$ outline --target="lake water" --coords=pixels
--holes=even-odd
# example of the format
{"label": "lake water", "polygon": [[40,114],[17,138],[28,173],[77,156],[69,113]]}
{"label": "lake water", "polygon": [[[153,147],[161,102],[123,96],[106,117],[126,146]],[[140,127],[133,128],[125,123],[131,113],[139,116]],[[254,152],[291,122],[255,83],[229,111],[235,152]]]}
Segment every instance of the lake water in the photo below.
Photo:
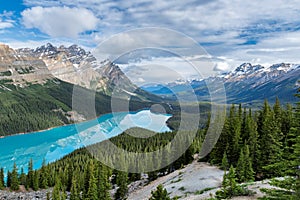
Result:
{"label": "lake water", "polygon": [[84,146],[102,141],[118,135],[127,129],[134,127],[139,127],[154,131],[155,132],[163,132],[170,131],[165,122],[172,116],[167,114],[155,114],[150,112],[150,110],[143,110],[138,112],[122,112],[111,114],[107,114],[103,115],[97,119],[75,124],[58,127],[52,129],[39,132],[33,132],[28,134],[11,136],[0,139],[0,167],[4,168],[5,172],[12,169],[14,162],[17,164],[19,170],[23,167],[25,172],[27,172],[28,163],[31,158],[33,159],[34,169],[40,168],[44,158],[48,162],[52,162],[59,159],[77,149]]}

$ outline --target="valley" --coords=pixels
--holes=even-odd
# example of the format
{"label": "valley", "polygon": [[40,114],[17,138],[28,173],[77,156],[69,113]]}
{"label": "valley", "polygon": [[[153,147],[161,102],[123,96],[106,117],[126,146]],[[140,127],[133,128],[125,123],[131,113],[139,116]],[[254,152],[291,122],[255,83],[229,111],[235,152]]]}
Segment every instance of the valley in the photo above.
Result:
{"label": "valley", "polygon": [[17,1],[2,1],[0,8],[0,200],[233,200],[300,200],[300,3],[294,0],[266,0],[262,1],[240,0],[231,1],[209,0],[166,1],[162,0],[78,0],[21,0]]}
{"label": "valley", "polygon": [[[297,152],[298,114],[297,99],[294,95],[297,91],[300,68],[296,65],[282,63],[268,68],[247,63],[230,72],[203,80],[183,81],[161,85],[136,86],[117,65],[107,60],[98,63],[93,55],[76,45],[56,47],[49,43],[35,49],[12,49],[4,45],[0,46],[0,58],[7,61],[1,63],[0,72],[0,144],[3,149],[0,154],[0,189],[19,191],[25,198],[34,194],[47,199],[47,195],[53,199],[63,198],[74,199],[78,197],[85,199],[149,199],[160,184],[167,191],[167,195],[174,199],[199,199],[212,198],[219,199],[243,196],[254,199],[266,195],[272,195],[273,189],[282,191],[281,186],[271,181],[262,185],[265,191],[252,187],[250,183],[289,175],[294,178],[295,171],[288,169],[293,167],[298,159],[292,156]],[[224,83],[227,97],[227,104],[213,105],[207,99],[211,97],[205,83],[213,84],[221,79]],[[190,102],[191,91],[198,96],[198,102]],[[214,105],[217,113],[214,119],[210,117]],[[220,137],[208,133],[220,131]],[[236,189],[232,194],[226,190],[232,187]],[[231,187],[223,185],[227,182],[233,181]],[[221,128],[218,123],[222,121],[222,116],[225,123]],[[120,154],[119,149],[124,150],[130,154]],[[0,196],[12,194],[0,191]],[[177,95],[184,97],[184,101],[179,101]],[[190,85],[193,91],[186,89]],[[224,176],[225,172],[232,175]],[[177,151],[183,154],[177,155]]]}
{"label": "valley", "polygon": [[210,96],[210,92],[208,91],[207,84],[216,84],[221,80],[224,84],[226,94],[227,102],[236,104],[240,103],[247,104],[251,106],[260,106],[264,99],[268,99],[269,101],[274,103],[276,98],[277,97],[283,101],[292,103],[293,102],[297,102],[297,98],[293,96],[299,85],[298,81],[300,76],[300,65],[283,63],[265,67],[261,65],[253,65],[250,63],[245,63],[231,71],[227,72],[200,80],[180,81],[168,83],[164,85],[160,84],[156,85],[148,85],[141,87],[145,90],[157,95],[171,98],[172,97],[176,99],[176,95],[189,101],[193,95],[197,96],[199,101],[209,101]]}
{"label": "valley", "polygon": [[[3,136],[41,130],[70,123],[79,122],[88,119],[96,118],[97,116],[111,112],[111,94],[115,87],[119,94],[115,98],[115,102],[121,105],[126,103],[130,98],[130,104],[129,111],[135,111],[145,108],[149,108],[154,104],[163,100],[161,98],[136,88],[117,66],[109,62],[101,69],[102,71],[100,79],[95,70],[90,68],[90,72],[84,70],[88,68],[84,63],[79,69],[84,72],[78,72],[74,71],[76,65],[87,62],[90,64],[95,62],[95,58],[88,52],[75,45],[66,48],[62,47],[58,48],[48,44],[36,49],[19,49],[15,50],[6,45],[0,45],[0,58],[6,62],[1,62],[0,71],[0,90],[1,94],[0,109],[1,117],[0,136]],[[72,107],[72,101],[77,101],[82,107],[75,110]],[[90,85],[84,84],[88,81],[105,85],[98,85],[95,89]],[[132,88],[137,94],[133,97],[127,92],[126,88]],[[60,66],[59,69],[49,67],[50,60]],[[74,88],[76,83],[76,91],[81,93],[79,97],[73,99]],[[95,108],[90,108],[85,102],[92,102],[95,97]],[[76,76],[85,79],[76,81]],[[59,60],[62,54],[65,56],[63,60]],[[58,76],[65,73],[70,76]],[[89,76],[96,74],[97,78]],[[121,108],[117,111],[127,111],[123,109]],[[106,88],[106,91],[100,88]]]}

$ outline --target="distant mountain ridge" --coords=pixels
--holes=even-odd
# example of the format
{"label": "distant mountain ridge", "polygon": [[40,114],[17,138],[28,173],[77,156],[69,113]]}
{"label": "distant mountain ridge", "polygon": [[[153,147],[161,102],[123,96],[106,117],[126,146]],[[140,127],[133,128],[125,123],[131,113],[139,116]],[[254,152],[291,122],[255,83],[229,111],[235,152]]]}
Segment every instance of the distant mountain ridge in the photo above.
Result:
{"label": "distant mountain ridge", "polygon": [[62,46],[57,47],[48,42],[46,45],[43,45],[34,49],[26,48],[17,49],[15,50],[6,45],[2,44],[0,46],[0,69],[0,89],[9,89],[8,85],[14,85],[20,87],[25,87],[31,84],[43,84],[50,80],[58,79],[72,84],[81,86],[85,88],[95,90],[109,96],[116,92],[120,98],[129,99],[153,101],[161,101],[160,97],[144,91],[131,82],[118,66],[108,60],[99,61],[93,56],[91,52],[85,50],[77,45],[72,45],[68,47]]}
{"label": "distant mountain ridge", "polygon": [[206,83],[216,83],[218,80],[223,82],[226,90],[227,100],[230,103],[251,103],[268,99],[273,102],[277,96],[278,97],[285,102],[294,102],[297,100],[294,96],[299,85],[298,81],[300,76],[300,65],[296,64],[289,64],[285,63],[275,64],[269,67],[265,67],[261,65],[253,65],[250,63],[244,63],[232,71],[201,80],[196,80],[188,81],[184,84],[180,83],[181,84],[172,83],[156,86],[144,86],[143,89],[158,95],[169,96],[176,98],[176,94],[182,94],[188,101],[193,92],[197,95],[198,99],[205,101],[209,99],[209,92],[206,86]]}
{"label": "distant mountain ridge", "polygon": [[156,95],[167,97],[176,98],[176,94],[180,94],[187,100],[191,100],[191,96],[194,92],[200,101],[208,101],[210,97],[206,84],[208,82],[212,83],[222,80],[226,90],[227,99],[229,103],[237,103],[244,102],[249,103],[266,99],[274,100],[276,96],[287,102],[293,102],[297,99],[292,96],[296,91],[300,74],[300,65],[284,63],[275,64],[269,67],[265,67],[261,65],[253,65],[250,63],[244,63],[232,71],[201,80],[182,81],[182,80],[167,84],[147,85],[140,88],[131,82],[118,66],[108,60],[99,62],[90,52],[85,50],[77,45],[72,45],[68,47],[62,46],[57,47],[49,43],[35,49],[25,48],[15,50],[6,45],[0,44],[0,90],[9,90],[11,85],[22,87],[32,84],[44,84],[50,80],[61,80],[76,85],[95,90],[109,96],[117,92],[126,99],[131,98],[146,100],[160,100]]}

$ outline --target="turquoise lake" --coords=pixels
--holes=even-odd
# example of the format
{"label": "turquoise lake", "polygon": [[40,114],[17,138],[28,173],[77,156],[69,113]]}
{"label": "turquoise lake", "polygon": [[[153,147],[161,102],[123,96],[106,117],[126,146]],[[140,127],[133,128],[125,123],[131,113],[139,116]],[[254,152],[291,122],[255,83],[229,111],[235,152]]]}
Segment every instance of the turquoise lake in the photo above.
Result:
{"label": "turquoise lake", "polygon": [[170,130],[166,124],[166,121],[172,116],[167,114],[155,114],[147,110],[143,110],[136,112],[121,112],[103,115],[96,119],[76,124],[62,126],[43,131],[5,137],[0,139],[0,167],[3,167],[6,175],[7,170],[11,170],[15,161],[19,170],[23,167],[25,172],[27,172],[28,163],[30,159],[33,159],[34,169],[40,168],[44,158],[47,163],[57,160],[79,148],[105,140],[118,135],[130,128],[135,127],[139,127],[158,132],[165,132]]}

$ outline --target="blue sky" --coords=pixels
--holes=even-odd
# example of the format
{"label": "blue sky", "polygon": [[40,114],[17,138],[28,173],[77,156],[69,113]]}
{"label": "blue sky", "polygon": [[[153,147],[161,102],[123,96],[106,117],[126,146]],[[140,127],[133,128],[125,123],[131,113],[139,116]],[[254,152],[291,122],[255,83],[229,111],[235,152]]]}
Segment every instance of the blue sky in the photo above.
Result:
{"label": "blue sky", "polygon": [[[57,45],[63,44],[67,45],[75,43],[85,47],[91,49],[115,34],[137,28],[154,27],[168,28],[184,34],[192,38],[208,52],[208,57],[215,65],[214,70],[228,70],[244,62],[259,63],[265,65],[282,62],[300,63],[299,51],[300,47],[300,5],[298,0],[267,0],[263,1],[241,0],[224,1],[220,0],[188,0],[184,1],[176,0],[172,1],[160,0],[133,0],[129,1],[119,0],[44,0],[12,0],[6,1],[2,0],[0,8],[0,42],[7,44],[15,48],[24,47],[36,47],[46,43],[51,42]],[[157,37],[158,41],[167,46],[165,37]],[[157,53],[153,53],[147,59],[158,59]],[[125,45],[121,42],[112,48],[118,49],[120,45]],[[106,50],[113,54],[113,49]],[[192,54],[186,56],[196,56]]]}

